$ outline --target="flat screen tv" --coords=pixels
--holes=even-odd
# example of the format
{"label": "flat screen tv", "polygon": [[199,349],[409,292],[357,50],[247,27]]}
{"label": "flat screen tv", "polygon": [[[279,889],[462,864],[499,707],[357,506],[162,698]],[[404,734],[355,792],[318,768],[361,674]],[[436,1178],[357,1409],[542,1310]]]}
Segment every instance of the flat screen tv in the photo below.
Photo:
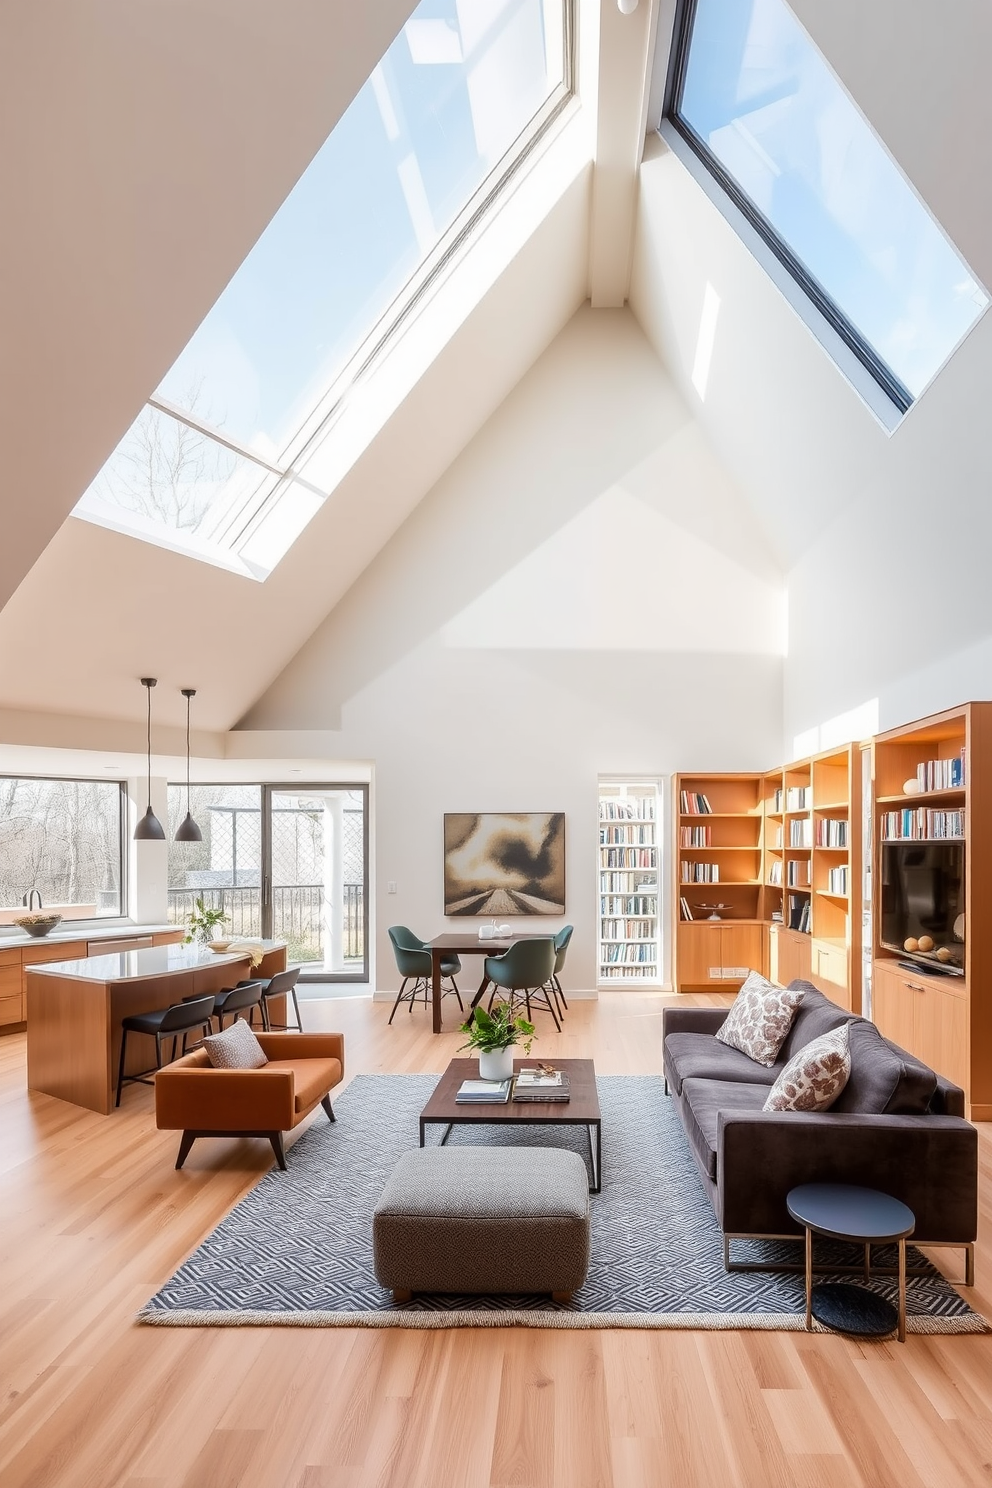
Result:
{"label": "flat screen tv", "polygon": [[[933,966],[935,962],[950,971],[962,971],[964,962],[963,919],[965,904],[964,881],[964,843],[951,841],[903,842],[883,843],[881,865],[881,945],[923,964]],[[929,952],[906,951],[905,941],[930,937],[934,944]],[[949,953],[949,960],[938,962],[934,952],[943,947]]]}

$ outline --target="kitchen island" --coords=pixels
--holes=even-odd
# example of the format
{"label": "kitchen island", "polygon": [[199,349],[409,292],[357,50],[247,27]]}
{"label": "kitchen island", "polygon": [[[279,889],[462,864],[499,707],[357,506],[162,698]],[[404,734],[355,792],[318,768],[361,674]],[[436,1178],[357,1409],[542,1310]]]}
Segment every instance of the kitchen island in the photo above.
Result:
{"label": "kitchen island", "polygon": [[[166,945],[43,964],[27,968],[27,1076],[29,1089],[52,1095],[103,1114],[112,1112],[123,1017],[164,1008],[191,996],[215,993],[249,976],[267,978],[286,968],[286,943],[266,940],[263,961],[253,972],[248,954],[215,953],[197,946]],[[136,1073],[155,1065],[154,1039],[132,1034],[128,1040],[127,1073]],[[284,1020],[275,1004],[271,1005],[276,1021]]]}

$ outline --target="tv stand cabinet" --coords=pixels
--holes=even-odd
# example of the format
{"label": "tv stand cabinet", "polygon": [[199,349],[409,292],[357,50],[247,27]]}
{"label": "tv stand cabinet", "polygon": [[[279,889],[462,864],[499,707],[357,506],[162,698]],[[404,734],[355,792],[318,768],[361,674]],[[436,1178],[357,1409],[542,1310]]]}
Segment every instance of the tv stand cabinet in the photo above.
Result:
{"label": "tv stand cabinet", "polygon": [[[992,999],[987,994],[992,976],[992,937],[986,927],[992,894],[992,702],[972,702],[877,736],[873,742],[873,897],[872,1013],[880,1032],[965,1089],[972,1120],[992,1120]],[[912,840],[962,840],[964,861],[964,908],[962,977],[928,970],[925,958],[906,967],[906,952],[882,945],[883,841],[907,840],[885,831],[887,823],[907,812],[913,813],[913,831],[921,830],[915,812],[941,812],[940,816],[921,817],[923,835]],[[956,784],[941,784],[937,778],[928,789],[906,792],[905,783],[916,778],[919,765],[964,760],[963,780]],[[961,836],[938,830],[948,825],[947,812],[960,813]]]}

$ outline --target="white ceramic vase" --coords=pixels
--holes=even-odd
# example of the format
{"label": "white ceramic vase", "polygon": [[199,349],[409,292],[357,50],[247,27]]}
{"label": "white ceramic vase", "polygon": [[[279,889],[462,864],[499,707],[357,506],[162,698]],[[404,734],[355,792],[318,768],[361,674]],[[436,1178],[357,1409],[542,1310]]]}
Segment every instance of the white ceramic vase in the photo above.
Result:
{"label": "white ceramic vase", "polygon": [[514,1050],[512,1045],[503,1049],[488,1051],[480,1051],[479,1058],[479,1074],[481,1079],[502,1081],[513,1076],[513,1070]]}

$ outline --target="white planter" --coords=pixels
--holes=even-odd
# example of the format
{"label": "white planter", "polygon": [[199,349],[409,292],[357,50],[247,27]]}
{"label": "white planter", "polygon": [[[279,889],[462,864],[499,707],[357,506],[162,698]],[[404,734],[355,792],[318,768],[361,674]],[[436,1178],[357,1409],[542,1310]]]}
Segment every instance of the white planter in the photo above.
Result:
{"label": "white planter", "polygon": [[479,1053],[479,1074],[481,1079],[490,1080],[504,1080],[510,1078],[513,1074],[514,1046],[509,1046],[504,1049]]}

